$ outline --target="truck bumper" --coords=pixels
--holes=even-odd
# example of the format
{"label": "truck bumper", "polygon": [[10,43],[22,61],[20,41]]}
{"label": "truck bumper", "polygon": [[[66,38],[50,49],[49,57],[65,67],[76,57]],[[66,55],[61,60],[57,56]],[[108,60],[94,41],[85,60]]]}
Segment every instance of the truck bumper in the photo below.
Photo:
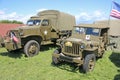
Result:
{"label": "truck bumper", "polygon": [[20,43],[9,42],[5,42],[7,43],[4,43],[5,48],[9,51],[17,50],[18,49],[22,48]]}
{"label": "truck bumper", "polygon": [[0,35],[0,48],[4,47],[5,48],[9,51],[11,51],[22,48],[21,44],[21,40],[19,38],[19,42],[14,42],[16,41],[11,40],[11,38],[7,36],[3,37]]}
{"label": "truck bumper", "polygon": [[80,65],[83,64],[83,59],[80,57],[71,57],[67,56],[62,53],[58,54],[54,53],[53,53],[52,57],[53,56],[60,59],[60,60],[72,63],[76,63]]}

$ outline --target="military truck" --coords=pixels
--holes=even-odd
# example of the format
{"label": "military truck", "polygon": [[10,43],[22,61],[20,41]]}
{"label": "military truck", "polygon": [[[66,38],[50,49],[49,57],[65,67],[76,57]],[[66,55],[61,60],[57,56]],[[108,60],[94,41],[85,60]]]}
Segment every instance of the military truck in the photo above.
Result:
{"label": "military truck", "polygon": [[120,20],[111,20],[113,19],[109,20],[96,21],[95,24],[102,24],[106,25],[110,28],[109,31],[109,44],[108,49],[112,50],[114,52],[120,52]]}
{"label": "military truck", "polygon": [[90,72],[94,69],[96,60],[96,58],[98,58],[102,57],[106,49],[108,42],[108,37],[109,27],[106,26],[102,24],[81,24],[77,26],[74,26],[72,34],[72,36],[68,38],[62,40],[58,40],[58,45],[61,46],[57,49],[56,49],[52,55],[52,63],[54,64],[58,64],[64,61],[67,62],[73,63],[77,65],[79,68],[79,66],[83,66],[84,73],[85,72]]}
{"label": "military truck", "polygon": [[36,16],[32,16],[27,22],[27,25],[25,26],[10,30],[6,35],[6,37],[5,37],[3,42],[0,42],[2,46],[3,47],[4,47],[10,52],[11,52],[15,51],[19,49],[23,49],[24,53],[29,57],[31,57],[38,54],[40,49],[40,46],[43,45],[47,44],[51,42],[56,43],[56,40],[64,37],[68,37],[71,36],[72,28],[74,24],[75,26],[75,17],[69,14],[65,13],[55,10],[44,10],[46,11],[39,12]]}

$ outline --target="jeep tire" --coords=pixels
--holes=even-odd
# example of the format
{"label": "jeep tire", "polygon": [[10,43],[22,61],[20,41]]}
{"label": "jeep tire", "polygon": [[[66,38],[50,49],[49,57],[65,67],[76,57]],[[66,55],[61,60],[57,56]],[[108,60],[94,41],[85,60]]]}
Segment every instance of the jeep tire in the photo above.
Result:
{"label": "jeep tire", "polygon": [[32,57],[38,54],[40,49],[40,46],[38,42],[34,40],[31,40],[27,42],[24,47],[24,53],[25,53],[27,57]]}
{"label": "jeep tire", "polygon": [[95,66],[96,59],[95,54],[90,54],[86,55],[83,65],[83,69],[85,73],[93,71],[93,70]]}
{"label": "jeep tire", "polygon": [[[56,65],[60,63],[59,59],[57,57],[53,56],[52,57],[52,64]],[[59,51],[56,49],[53,54],[59,54]]]}

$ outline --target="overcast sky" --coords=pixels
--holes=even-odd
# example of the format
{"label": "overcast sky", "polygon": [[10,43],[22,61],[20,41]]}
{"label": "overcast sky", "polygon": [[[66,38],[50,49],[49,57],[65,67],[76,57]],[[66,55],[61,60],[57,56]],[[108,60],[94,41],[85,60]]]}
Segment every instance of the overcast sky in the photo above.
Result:
{"label": "overcast sky", "polygon": [[[0,0],[0,20],[7,19],[12,20],[16,20],[21,21],[25,23],[29,18],[29,17],[37,14],[37,12],[44,10],[52,9],[57,10],[71,14],[75,16],[77,21],[77,25],[79,23],[88,23],[98,20],[108,20],[109,18],[109,16],[111,9],[112,0]],[[116,2],[120,4],[120,0],[113,0]]]}

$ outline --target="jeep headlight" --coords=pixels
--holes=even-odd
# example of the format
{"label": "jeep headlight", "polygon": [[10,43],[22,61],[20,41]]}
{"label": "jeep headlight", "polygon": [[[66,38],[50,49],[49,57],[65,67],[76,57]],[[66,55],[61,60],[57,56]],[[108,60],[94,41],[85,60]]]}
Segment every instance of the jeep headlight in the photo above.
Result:
{"label": "jeep headlight", "polygon": [[72,43],[70,42],[66,42],[65,45],[66,46],[72,47]]}
{"label": "jeep headlight", "polygon": [[82,43],[80,46],[81,49],[84,49],[85,48],[85,44]]}

